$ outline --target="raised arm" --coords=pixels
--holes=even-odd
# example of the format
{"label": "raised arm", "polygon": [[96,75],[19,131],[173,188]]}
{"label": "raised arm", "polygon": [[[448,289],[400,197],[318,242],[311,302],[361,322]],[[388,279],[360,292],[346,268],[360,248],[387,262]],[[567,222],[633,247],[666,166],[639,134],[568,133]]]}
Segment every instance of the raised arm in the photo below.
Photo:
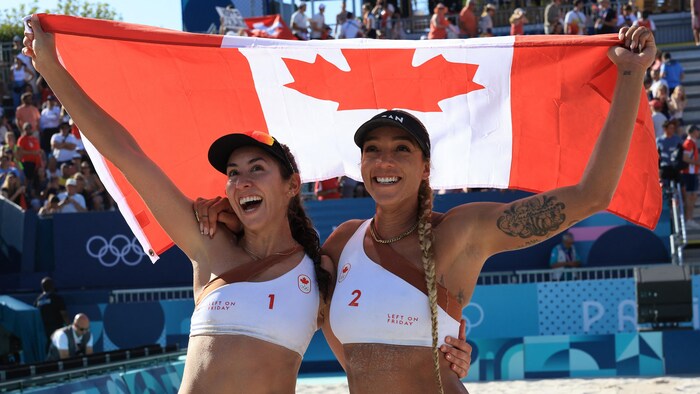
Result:
{"label": "raised arm", "polygon": [[[491,203],[475,203],[456,207],[445,215],[440,231],[454,234],[454,248],[464,248],[468,240],[478,238],[478,245],[470,244],[470,253],[476,253],[483,260],[496,253],[526,247],[550,238],[581,220],[608,207],[622,173],[632,137],[645,70],[651,65],[656,49],[652,34],[647,28],[623,27],[619,34],[621,45],[611,48],[607,55],[617,67],[618,75],[609,113],[581,179],[577,184],[552,190],[507,204]],[[452,250],[456,253],[465,253],[467,250]]]}
{"label": "raised arm", "polygon": [[173,240],[190,258],[198,260],[207,249],[202,246],[206,238],[199,235],[191,203],[153,161],[148,158],[127,130],[93,101],[82,89],[57,59],[53,34],[43,32],[38,18],[35,14],[31,20],[32,33],[25,33],[23,52],[32,58],[35,67],[43,76],[82,131],[100,152],[104,156],[117,166],[138,192],[158,221]]}

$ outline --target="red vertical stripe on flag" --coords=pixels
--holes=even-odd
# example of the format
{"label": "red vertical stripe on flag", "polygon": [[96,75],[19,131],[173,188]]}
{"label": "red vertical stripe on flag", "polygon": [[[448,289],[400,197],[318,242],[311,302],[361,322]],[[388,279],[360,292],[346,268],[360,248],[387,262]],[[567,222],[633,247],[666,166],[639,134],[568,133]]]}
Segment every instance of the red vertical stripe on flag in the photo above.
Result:
{"label": "red vertical stripe on flag", "polygon": [[[616,68],[607,57],[607,50],[618,42],[616,35],[591,37],[548,37],[545,46],[539,37],[518,36],[515,41],[511,75],[511,98],[513,133],[513,155],[510,179],[510,187],[533,191],[542,191],[573,184],[579,181],[607,116],[617,74]],[[661,194],[659,186],[657,153],[647,100],[640,85],[640,104],[630,152],[619,184],[608,210],[631,221],[651,228],[655,227],[661,208]]]}
{"label": "red vertical stripe on flag", "polygon": [[[170,44],[170,34],[179,37],[182,33],[154,31],[151,42],[143,42],[93,38],[119,37],[124,33],[119,24],[98,21],[87,21],[72,31],[96,28],[96,33],[83,36],[72,34],[56,34],[57,47],[67,69],[80,85],[97,104],[126,127],[149,157],[155,161],[189,198],[222,195],[225,185],[225,177],[211,168],[206,159],[209,145],[219,136],[235,131],[256,129],[267,132],[266,122],[257,96],[248,60],[236,49],[220,49],[221,36],[193,36],[203,38],[200,43],[188,34],[186,40],[190,45]],[[156,253],[160,254],[173,243],[150,213],[140,197],[114,166],[109,165],[111,173]],[[41,20],[50,30],[59,25],[63,17],[45,16]]]}

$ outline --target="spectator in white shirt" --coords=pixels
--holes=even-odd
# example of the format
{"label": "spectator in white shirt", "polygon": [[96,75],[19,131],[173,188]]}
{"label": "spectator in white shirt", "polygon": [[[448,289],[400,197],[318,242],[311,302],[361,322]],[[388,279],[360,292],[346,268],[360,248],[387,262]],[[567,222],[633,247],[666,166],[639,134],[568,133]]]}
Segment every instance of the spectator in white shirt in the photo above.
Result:
{"label": "spectator in white shirt", "polygon": [[350,12],[347,13],[348,17],[347,20],[341,25],[340,30],[339,38],[343,39],[346,38],[354,38],[363,37],[362,28],[359,22],[355,19],[353,14]]}
{"label": "spectator in white shirt", "polygon": [[66,181],[66,186],[67,192],[63,192],[58,195],[59,201],[60,199],[59,205],[62,214],[63,213],[87,212],[86,203],[84,197],[76,191],[78,183],[75,178],[71,178]]}
{"label": "spectator in white shirt", "polygon": [[71,161],[77,152],[76,149],[79,143],[77,139],[71,133],[71,126],[66,121],[59,126],[60,132],[53,135],[50,141],[53,155],[56,159],[59,166],[64,163]]}
{"label": "spectator in white shirt", "polygon": [[291,19],[291,26],[292,32],[298,39],[303,40],[309,40],[308,29],[309,25],[307,16],[305,14],[306,6],[306,2],[302,1],[299,4],[297,11],[292,14]]}
{"label": "spectator in white shirt", "polygon": [[565,34],[576,35],[581,35],[585,34],[587,17],[583,11],[583,7],[584,3],[583,0],[576,0],[574,3],[574,8],[566,13],[564,20],[564,30]]}
{"label": "spectator in white shirt", "polygon": [[311,39],[323,39],[326,34],[324,34],[326,28],[324,12],[325,12],[325,5],[320,3],[319,8],[319,12],[312,17],[310,23],[311,21]]}
{"label": "spectator in white shirt", "polygon": [[655,138],[659,138],[664,135],[663,124],[669,119],[662,112],[662,103],[658,99],[654,99],[649,102],[650,108],[652,112],[652,119],[654,126],[655,134]]}
{"label": "spectator in white shirt", "polygon": [[60,116],[61,108],[53,95],[49,95],[47,99],[46,106],[41,110],[39,123],[41,132],[40,135],[40,139],[41,147],[47,152],[51,151],[50,141],[52,136],[59,131],[58,127],[61,121]]}

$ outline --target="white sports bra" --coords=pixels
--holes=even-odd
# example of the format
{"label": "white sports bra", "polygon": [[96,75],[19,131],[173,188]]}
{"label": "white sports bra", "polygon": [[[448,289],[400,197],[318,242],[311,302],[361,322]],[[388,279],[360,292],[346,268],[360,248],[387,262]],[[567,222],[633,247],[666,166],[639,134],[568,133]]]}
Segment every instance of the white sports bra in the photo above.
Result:
{"label": "white sports bra", "polygon": [[[212,280],[205,288],[196,303],[195,310],[192,316],[190,336],[207,335],[244,335],[282,346],[298,353],[303,356],[317,328],[317,320],[319,304],[319,293],[316,281],[313,261],[305,254],[300,263],[290,271],[273,280],[261,282],[234,281],[242,275],[234,269]],[[247,279],[256,275],[247,275]]]}
{"label": "white sports bra", "polygon": [[[372,261],[364,251],[363,242],[370,220],[359,226],[343,250],[338,265],[337,280],[330,309],[330,321],[333,332],[341,343],[374,343],[432,347],[431,319],[424,274],[408,262],[389,246],[372,242],[380,257],[380,263]],[[438,337],[441,345],[447,335],[458,337],[462,306],[438,283]]]}

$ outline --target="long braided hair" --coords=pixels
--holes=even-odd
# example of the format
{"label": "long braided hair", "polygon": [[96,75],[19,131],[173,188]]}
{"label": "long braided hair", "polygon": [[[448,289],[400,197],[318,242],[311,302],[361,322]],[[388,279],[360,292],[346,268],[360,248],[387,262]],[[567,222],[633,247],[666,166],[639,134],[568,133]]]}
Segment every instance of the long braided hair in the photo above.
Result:
{"label": "long braided hair", "polygon": [[[296,194],[290,201],[287,214],[289,223],[293,238],[303,247],[304,251],[313,261],[317,284],[324,301],[328,301],[329,290],[331,275],[321,267],[320,239],[318,234],[306,213],[301,200],[300,194]],[[280,144],[283,148],[288,159],[294,171],[298,173],[298,167],[294,157],[287,145]],[[293,173],[285,166],[280,166],[283,179],[287,180],[290,179]]]}
{"label": "long braided hair", "polygon": [[[438,350],[438,317],[436,271],[435,263],[433,257],[433,242],[432,221],[433,195],[427,178],[421,182],[418,193],[418,233],[421,251],[421,255],[428,292],[428,298],[431,315],[432,348],[435,376],[440,394],[444,393],[440,370],[440,356]],[[358,128],[355,134],[354,139],[358,147],[363,148],[364,140],[368,132],[378,127],[385,126],[389,120],[395,121],[397,127],[402,128],[415,139],[423,154],[423,159],[430,165],[431,146],[429,135],[426,128],[420,120],[410,113],[402,110],[390,110],[378,114]]]}
{"label": "long braided hair", "polygon": [[433,205],[433,196],[428,180],[423,180],[420,185],[418,195],[418,202],[419,218],[418,233],[420,245],[422,253],[421,257],[425,274],[425,278],[428,291],[428,298],[431,316],[432,348],[435,377],[438,385],[439,393],[444,393],[440,370],[440,358],[438,350],[438,316],[436,274],[436,269],[433,257],[433,235],[431,222]]}

